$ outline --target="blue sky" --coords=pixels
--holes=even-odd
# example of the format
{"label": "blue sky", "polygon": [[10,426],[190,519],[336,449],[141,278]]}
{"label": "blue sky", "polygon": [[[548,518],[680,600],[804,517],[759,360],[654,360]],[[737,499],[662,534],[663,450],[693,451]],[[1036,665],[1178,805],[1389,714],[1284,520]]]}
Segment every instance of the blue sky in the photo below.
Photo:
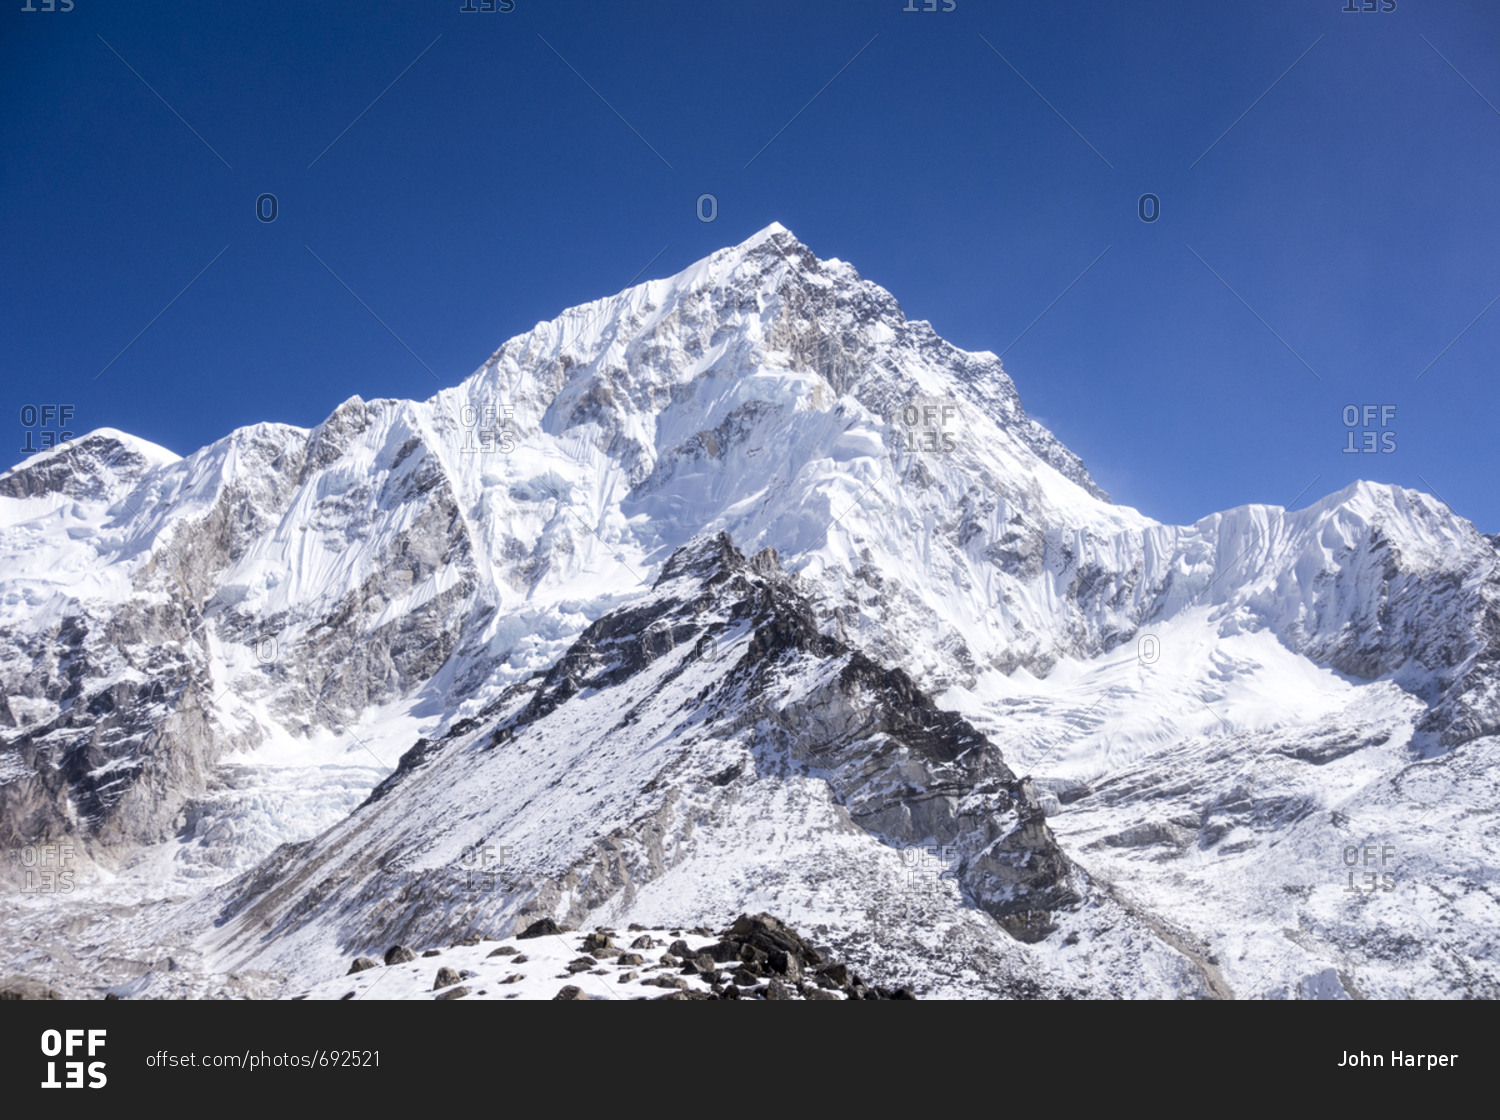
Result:
{"label": "blue sky", "polygon": [[[41,10],[50,0],[15,0],[0,18],[2,393],[9,464],[49,426],[27,406],[70,404],[74,431],[112,425],[186,453],[244,424],[273,419],[311,427],[348,396],[423,398],[471,373],[503,341],[570,306],[673,271],[778,219],[821,256],[848,260],[959,347],[1000,351],[1027,407],[1075,450],[1114,499],[1178,524],[1249,501],[1302,505],[1362,477],[1434,492],[1486,532],[1500,531],[1495,379],[1500,337],[1500,6],[1490,3],[1344,0],[1286,3],[975,3],[878,2],[607,5],[516,1],[513,12],[464,12],[465,0],[396,5],[207,4]],[[276,221],[257,220],[256,198],[276,195]],[[701,194],[718,198],[714,222],[697,220]],[[1141,221],[1139,199],[1159,197],[1159,218]]]}

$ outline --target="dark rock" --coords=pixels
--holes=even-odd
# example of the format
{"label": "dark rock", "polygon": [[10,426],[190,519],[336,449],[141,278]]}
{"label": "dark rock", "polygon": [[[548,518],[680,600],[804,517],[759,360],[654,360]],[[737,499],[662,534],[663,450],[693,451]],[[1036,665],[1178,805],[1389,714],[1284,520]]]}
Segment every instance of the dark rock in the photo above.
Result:
{"label": "dark rock", "polygon": [[776,950],[768,954],[768,965],[771,970],[793,981],[799,980],[801,974],[801,962],[798,956],[781,950]]}
{"label": "dark rock", "polygon": [[429,949],[421,954],[423,958],[429,958],[441,955],[441,951],[437,949]]}
{"label": "dark rock", "polygon": [[459,999],[471,994],[471,990],[467,987],[460,986],[443,992],[435,997],[436,1000],[448,1000]]}
{"label": "dark rock", "polygon": [[434,990],[448,987],[460,983],[463,978],[457,971],[449,967],[443,967],[438,970],[433,987]]}
{"label": "dark rock", "polygon": [[60,1000],[64,997],[57,991],[41,981],[28,978],[12,978],[0,982],[0,1001],[19,1000]]}
{"label": "dark rock", "polygon": [[397,944],[388,949],[384,956],[384,962],[387,967],[416,960],[416,955],[414,951],[405,946]]}
{"label": "dark rock", "polygon": [[488,957],[507,956],[514,956],[520,951],[512,946],[502,946],[495,949],[488,954]]}
{"label": "dark rock", "polygon": [[847,967],[841,963],[834,963],[823,968],[818,974],[820,978],[826,978],[839,987],[843,987],[849,984],[849,975]]}
{"label": "dark rock", "polygon": [[821,965],[824,960],[816,949],[778,919],[768,914],[763,913],[755,915],[740,915],[726,933],[725,939],[753,949],[758,960],[764,961],[773,952],[780,951],[799,958],[804,964]]}
{"label": "dark rock", "polygon": [[1057,928],[1048,910],[1026,910],[1005,915],[999,919],[1001,925],[1013,938],[1024,943],[1035,943],[1043,940]]}
{"label": "dark rock", "polygon": [[359,972],[378,967],[380,963],[368,957],[360,956],[352,962],[346,975],[351,975]]}
{"label": "dark rock", "polygon": [[532,939],[561,933],[565,931],[551,918],[542,918],[530,924],[520,933],[516,935],[516,939]]}
{"label": "dark rock", "polygon": [[639,937],[632,942],[630,948],[650,950],[657,945],[648,934]]}
{"label": "dark rock", "polygon": [[588,998],[579,987],[572,985],[566,985],[553,998],[554,1001],[559,1000],[584,1000]]}

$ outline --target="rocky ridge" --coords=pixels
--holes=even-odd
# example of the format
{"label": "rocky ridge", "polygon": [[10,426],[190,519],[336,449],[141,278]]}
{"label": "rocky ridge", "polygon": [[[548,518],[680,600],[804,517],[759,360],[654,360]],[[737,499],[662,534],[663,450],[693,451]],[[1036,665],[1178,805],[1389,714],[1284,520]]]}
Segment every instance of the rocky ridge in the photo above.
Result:
{"label": "rocky ridge", "polygon": [[345,980],[325,981],[286,999],[549,999],[560,1000],[639,999],[671,1000],[720,999],[803,1000],[914,999],[911,989],[867,984],[846,964],[836,960],[775,917],[763,914],[742,915],[716,934],[704,926],[688,930],[632,924],[623,933],[602,925],[587,935],[542,918],[510,938],[471,937],[446,947],[417,951],[402,945],[391,946],[380,960],[360,956],[352,962]]}

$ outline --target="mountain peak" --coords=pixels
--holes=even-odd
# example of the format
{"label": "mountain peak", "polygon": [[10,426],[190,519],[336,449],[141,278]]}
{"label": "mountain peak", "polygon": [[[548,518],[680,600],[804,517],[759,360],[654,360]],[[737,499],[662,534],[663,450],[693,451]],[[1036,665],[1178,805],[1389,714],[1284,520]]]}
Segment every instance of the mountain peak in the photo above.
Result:
{"label": "mountain peak", "polygon": [[740,243],[736,248],[743,249],[752,248],[778,235],[785,235],[794,241],[798,240],[790,230],[778,221],[773,221]]}
{"label": "mountain peak", "polygon": [[21,498],[53,494],[81,497],[88,493],[97,496],[108,494],[111,488],[101,480],[108,478],[115,485],[136,479],[151,469],[177,462],[180,457],[159,445],[112,428],[99,428],[31,456],[0,474],[0,496]]}

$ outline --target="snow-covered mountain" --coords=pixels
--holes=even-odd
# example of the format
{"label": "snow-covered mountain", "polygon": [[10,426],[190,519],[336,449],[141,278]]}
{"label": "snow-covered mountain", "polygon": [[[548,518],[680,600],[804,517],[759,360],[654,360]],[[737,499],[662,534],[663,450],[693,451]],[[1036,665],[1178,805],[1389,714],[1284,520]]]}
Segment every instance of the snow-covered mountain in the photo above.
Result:
{"label": "snow-covered mountain", "polygon": [[1251,505],[1174,528],[1111,503],[1070,451],[1027,415],[997,357],[955,349],[844,262],[820,259],[778,224],[681,272],[571,310],[507,343],[463,383],[424,402],[348,400],[315,430],[258,424],[184,458],[105,429],[0,474],[0,846],[17,853],[66,844],[77,884],[67,895],[26,892],[26,858],[6,861],[20,901],[0,923],[0,969],[55,978],[112,958],[140,971],[171,949],[181,991],[214,992],[232,971],[259,993],[315,979],[386,940],[505,934],[543,913],[571,923],[717,925],[766,910],[818,935],[867,974],[948,994],[1475,995],[1493,992],[1496,917],[1487,754],[1500,729],[1497,545],[1427,494],[1362,482],[1296,511]]}

